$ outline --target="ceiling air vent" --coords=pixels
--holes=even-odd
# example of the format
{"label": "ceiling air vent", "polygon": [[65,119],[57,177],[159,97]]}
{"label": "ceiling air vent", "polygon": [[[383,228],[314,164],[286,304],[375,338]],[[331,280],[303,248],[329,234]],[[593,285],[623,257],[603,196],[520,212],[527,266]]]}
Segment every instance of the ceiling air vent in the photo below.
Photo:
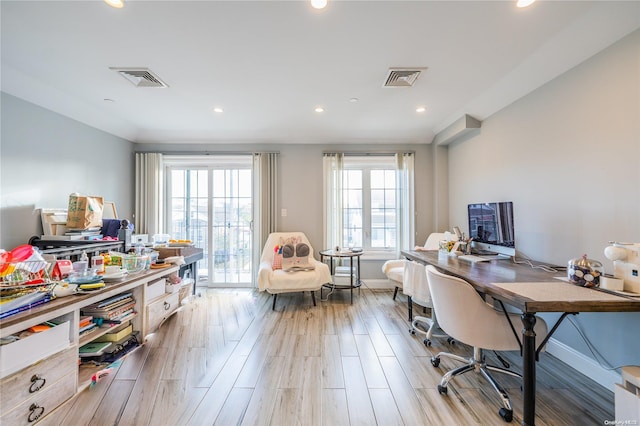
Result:
{"label": "ceiling air vent", "polygon": [[421,73],[427,69],[428,68],[424,67],[419,68],[389,68],[383,87],[409,87],[413,86],[415,82]]}
{"label": "ceiling air vent", "polygon": [[147,68],[122,68],[110,67],[110,69],[115,71],[132,83],[135,87],[148,87],[165,88],[169,86],[160,79],[160,78]]}

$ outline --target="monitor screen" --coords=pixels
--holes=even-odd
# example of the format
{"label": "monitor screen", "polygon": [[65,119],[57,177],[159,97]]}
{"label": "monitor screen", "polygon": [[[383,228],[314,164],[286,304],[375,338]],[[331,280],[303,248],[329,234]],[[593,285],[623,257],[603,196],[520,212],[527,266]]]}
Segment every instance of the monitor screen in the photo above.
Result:
{"label": "monitor screen", "polygon": [[481,250],[485,250],[511,256],[515,256],[515,245],[513,211],[513,202],[494,202],[492,203],[477,203],[468,205],[469,236],[473,239],[473,247]]}

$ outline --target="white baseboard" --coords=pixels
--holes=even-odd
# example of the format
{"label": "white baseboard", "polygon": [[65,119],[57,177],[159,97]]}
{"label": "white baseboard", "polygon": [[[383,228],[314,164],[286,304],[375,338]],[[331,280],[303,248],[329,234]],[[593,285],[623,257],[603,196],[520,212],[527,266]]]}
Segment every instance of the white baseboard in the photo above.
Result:
{"label": "white baseboard", "polygon": [[621,375],[613,370],[607,370],[594,360],[551,337],[546,346],[546,351],[550,354],[567,364],[571,367],[595,381],[608,390],[613,392],[615,388],[615,383],[622,383]]}

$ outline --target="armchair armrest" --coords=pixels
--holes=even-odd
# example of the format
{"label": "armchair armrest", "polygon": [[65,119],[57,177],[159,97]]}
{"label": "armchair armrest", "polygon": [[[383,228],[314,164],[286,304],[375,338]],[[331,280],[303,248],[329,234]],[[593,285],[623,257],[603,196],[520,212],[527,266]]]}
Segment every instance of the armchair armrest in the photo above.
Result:
{"label": "armchair armrest", "polygon": [[392,259],[394,260],[389,260],[385,262],[382,266],[382,272],[386,275],[388,275],[388,272],[392,269],[398,267],[404,267],[404,264],[405,260],[403,259]]}
{"label": "armchair armrest", "polygon": [[269,281],[269,276],[273,271],[271,262],[266,261],[262,261],[259,266],[258,273],[258,282],[260,291],[263,291],[266,287],[266,285]]}

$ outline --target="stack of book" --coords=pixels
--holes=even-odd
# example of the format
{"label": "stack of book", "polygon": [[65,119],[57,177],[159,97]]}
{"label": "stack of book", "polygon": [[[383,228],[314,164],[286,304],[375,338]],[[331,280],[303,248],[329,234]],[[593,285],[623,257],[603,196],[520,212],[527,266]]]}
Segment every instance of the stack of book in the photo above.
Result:
{"label": "stack of book", "polygon": [[131,319],[136,315],[135,306],[135,300],[132,296],[132,293],[123,293],[85,307],[81,309],[81,314],[87,316],[92,316],[97,323],[120,324]]}
{"label": "stack of book", "polygon": [[91,333],[97,329],[97,324],[92,321],[94,317],[90,316],[83,316],[80,318],[79,327],[79,336],[81,337],[83,336]]}
{"label": "stack of book", "polygon": [[0,292],[0,319],[25,311],[50,301],[52,296],[47,292],[43,291],[31,291],[27,289],[23,291],[18,291],[10,294],[10,289]]}

